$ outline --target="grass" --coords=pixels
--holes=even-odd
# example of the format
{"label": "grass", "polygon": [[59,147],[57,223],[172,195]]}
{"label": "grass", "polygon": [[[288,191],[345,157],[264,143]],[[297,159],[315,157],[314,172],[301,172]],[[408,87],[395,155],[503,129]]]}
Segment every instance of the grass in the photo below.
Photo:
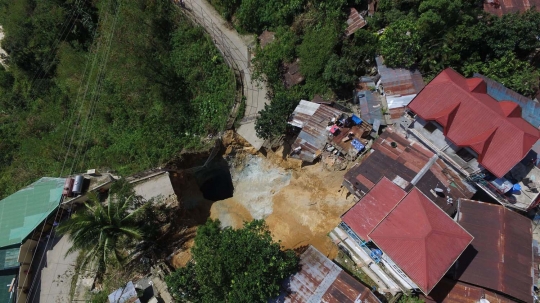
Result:
{"label": "grass", "polygon": [[244,118],[245,114],[246,104],[246,97],[244,96],[242,96],[241,102],[237,112],[237,116],[236,116],[234,124],[234,128],[237,129],[240,127],[240,121]]}
{"label": "grass", "polygon": [[359,280],[363,284],[372,289],[377,287],[376,283],[359,267],[356,264],[351,258],[341,251],[340,251],[334,261],[347,272]]}

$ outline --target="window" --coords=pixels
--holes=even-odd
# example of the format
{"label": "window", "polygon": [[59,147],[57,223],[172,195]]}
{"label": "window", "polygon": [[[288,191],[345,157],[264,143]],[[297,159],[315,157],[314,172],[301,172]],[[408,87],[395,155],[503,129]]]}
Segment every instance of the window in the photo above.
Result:
{"label": "window", "polygon": [[431,133],[433,133],[437,128],[437,126],[432,122],[428,122],[424,127],[424,129]]}
{"label": "window", "polygon": [[474,157],[468,150],[464,148],[460,148],[456,153],[460,158],[466,162],[468,162],[474,158]]}

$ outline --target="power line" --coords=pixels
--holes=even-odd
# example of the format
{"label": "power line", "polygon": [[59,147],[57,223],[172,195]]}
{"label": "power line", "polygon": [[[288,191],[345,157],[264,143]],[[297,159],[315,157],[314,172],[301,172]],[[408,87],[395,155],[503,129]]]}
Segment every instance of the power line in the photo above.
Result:
{"label": "power line", "polygon": [[[94,56],[94,60],[87,79],[87,83],[84,95],[84,97],[81,101],[79,109],[78,121],[79,120],[83,109],[84,103],[85,105],[86,94],[88,90],[89,83],[91,80],[92,70],[94,69],[97,58],[99,54],[99,49],[101,45],[101,39],[97,45],[96,55]],[[61,171],[59,176],[63,175],[63,172],[68,155],[70,150],[73,143],[74,134],[76,129],[77,128],[73,127],[74,132],[73,132],[68,149],[68,150],[64,159],[64,163]],[[54,230],[54,224],[48,237],[43,254],[42,254],[38,268],[40,267],[43,260],[43,257],[47,251],[48,244],[50,240]],[[45,221],[43,225],[42,230],[38,238],[38,243],[40,242],[47,222]],[[61,210],[61,206],[58,206],[54,218],[57,219],[58,215]],[[30,294],[36,282],[34,278],[28,293]],[[37,254],[33,254],[29,267],[31,267],[34,260]],[[118,16],[119,7],[118,8],[115,17],[115,24]],[[82,90],[82,86],[78,94],[78,100]],[[81,85],[85,77],[84,73],[81,81]],[[77,156],[76,154],[73,160],[76,163]],[[22,285],[26,284],[27,275]],[[89,60],[87,61],[87,65],[85,69],[85,74],[87,69]],[[69,129],[70,121],[66,130],[66,133]],[[31,297],[27,296],[27,301]],[[109,50],[111,43],[109,41]],[[77,99],[76,105],[79,103]],[[73,173],[71,169],[70,174]],[[112,34],[111,39],[112,41]],[[105,16],[108,17],[108,15]],[[63,213],[63,207],[62,210]],[[55,271],[56,273],[56,268]]]}

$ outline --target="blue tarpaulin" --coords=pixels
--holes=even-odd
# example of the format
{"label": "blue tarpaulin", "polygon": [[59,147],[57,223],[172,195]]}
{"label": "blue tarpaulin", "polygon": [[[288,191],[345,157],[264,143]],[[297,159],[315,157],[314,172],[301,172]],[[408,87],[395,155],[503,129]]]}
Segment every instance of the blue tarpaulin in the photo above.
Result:
{"label": "blue tarpaulin", "polygon": [[351,141],[351,145],[356,149],[359,151],[361,151],[365,147],[358,139],[354,139]]}
{"label": "blue tarpaulin", "polygon": [[358,125],[362,123],[362,120],[358,117],[356,115],[352,115],[351,120],[352,118],[352,121],[356,124],[354,125]]}

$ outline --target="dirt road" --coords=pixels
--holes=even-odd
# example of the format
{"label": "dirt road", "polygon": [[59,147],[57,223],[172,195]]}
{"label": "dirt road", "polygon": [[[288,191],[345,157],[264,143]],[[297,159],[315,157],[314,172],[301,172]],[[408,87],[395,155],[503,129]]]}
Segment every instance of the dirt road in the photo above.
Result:
{"label": "dirt road", "polygon": [[259,111],[263,109],[268,100],[266,99],[267,91],[265,83],[261,83],[253,81],[250,66],[250,57],[245,39],[239,35],[237,31],[230,27],[227,23],[211,5],[206,0],[185,0],[185,8],[190,14],[196,18],[198,23],[202,25],[212,37],[215,44],[225,56],[230,58],[234,67],[241,71],[243,77],[244,95],[246,98],[246,109],[244,117],[245,122],[239,127],[238,132],[245,139],[254,147],[259,150],[264,142],[264,140],[256,136],[254,119]]}

